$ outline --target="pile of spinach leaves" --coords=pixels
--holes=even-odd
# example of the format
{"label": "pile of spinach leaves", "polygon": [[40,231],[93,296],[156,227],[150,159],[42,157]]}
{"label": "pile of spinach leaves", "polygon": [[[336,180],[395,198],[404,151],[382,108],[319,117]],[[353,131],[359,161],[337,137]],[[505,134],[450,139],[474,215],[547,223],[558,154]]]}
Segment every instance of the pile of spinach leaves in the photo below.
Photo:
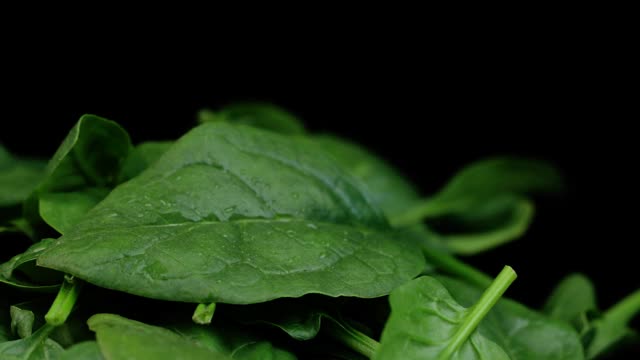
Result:
{"label": "pile of spinach leaves", "polygon": [[83,115],[48,162],[17,157],[0,145],[0,237],[3,247],[0,269],[0,359],[487,359],[595,359],[639,336],[628,325],[640,309],[640,290],[606,311],[599,311],[591,282],[577,273],[561,281],[543,309],[535,310],[502,296],[517,276],[508,265],[494,278],[465,263],[459,258],[480,253],[521,237],[534,215],[533,195],[562,190],[562,179],[551,165],[536,160],[508,157],[486,159],[463,169],[437,193],[425,198],[391,166],[362,147],[336,136],[309,134],[296,117],[273,105],[252,103],[232,105],[218,111],[202,110],[198,125],[175,141],[133,143],[125,130],[115,122],[92,115]]}

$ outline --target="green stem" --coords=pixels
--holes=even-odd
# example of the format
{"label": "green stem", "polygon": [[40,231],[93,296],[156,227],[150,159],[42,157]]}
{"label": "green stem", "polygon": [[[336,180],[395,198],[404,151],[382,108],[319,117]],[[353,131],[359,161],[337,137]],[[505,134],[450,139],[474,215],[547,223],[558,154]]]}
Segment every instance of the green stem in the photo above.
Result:
{"label": "green stem", "polygon": [[603,317],[616,323],[621,324],[627,324],[631,321],[634,316],[640,312],[640,289],[639,289],[627,296],[616,304],[610,308],[604,313]]}
{"label": "green stem", "polygon": [[456,332],[452,340],[439,356],[439,359],[444,360],[449,359],[467,340],[482,320],[501,297],[517,276],[514,270],[506,265],[500,273],[482,295],[476,304],[472,307],[470,312],[464,320],[461,326]]}
{"label": "green stem", "polygon": [[72,311],[80,292],[83,282],[72,277],[65,276],[64,281],[51,307],[45,316],[46,323],[55,326],[60,326],[64,323]]}
{"label": "green stem", "polygon": [[216,307],[216,302],[208,304],[198,304],[191,319],[196,323],[202,325],[207,325],[211,323]]}
{"label": "green stem", "polygon": [[441,214],[443,210],[433,206],[433,202],[429,199],[421,199],[418,203],[404,212],[398,215],[394,216],[389,219],[390,222],[393,227],[403,227],[407,226],[414,225],[421,222],[426,218],[433,217]]}
{"label": "green stem", "polygon": [[482,272],[446,253],[424,246],[422,246],[423,253],[427,261],[436,267],[448,273],[459,277],[479,287],[487,287],[493,282],[492,278]]}
{"label": "green stem", "polygon": [[327,332],[334,338],[351,349],[361,354],[370,359],[374,356],[380,345],[376,340],[372,339],[365,334],[357,330],[345,322],[339,322],[330,318],[326,325]]}

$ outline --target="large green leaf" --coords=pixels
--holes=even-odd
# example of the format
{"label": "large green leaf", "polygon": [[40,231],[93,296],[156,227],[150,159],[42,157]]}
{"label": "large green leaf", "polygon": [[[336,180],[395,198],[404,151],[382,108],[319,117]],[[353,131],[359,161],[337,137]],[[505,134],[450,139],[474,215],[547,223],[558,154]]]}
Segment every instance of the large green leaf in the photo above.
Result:
{"label": "large green leaf", "polygon": [[146,324],[111,314],[99,314],[91,317],[88,321],[89,328],[96,333],[97,341],[103,356],[107,360],[127,360],[131,359],[142,360],[191,360],[228,359],[224,355],[167,329]]}
{"label": "large green leaf", "polygon": [[417,275],[426,266],[416,244],[401,239],[388,225],[382,213],[367,201],[362,189],[313,142],[303,138],[292,138],[245,126],[235,126],[224,123],[207,123],[196,128],[182,138],[157,162],[137,177],[118,187],[40,257],[37,264],[70,273],[97,285],[153,298],[194,302],[256,303],[280,297],[297,297],[311,292],[335,296],[377,297],[389,293],[392,289]]}
{"label": "large green leaf", "polygon": [[[44,171],[45,163],[38,160],[20,159],[13,156],[0,144],[0,208],[14,207],[20,205],[30,194],[44,175]],[[0,218],[0,222],[7,219]]]}
{"label": "large green leaf", "polygon": [[249,102],[245,103],[238,103],[229,105],[216,112],[206,109],[200,111],[198,115],[198,120],[203,123],[206,122],[227,122],[247,125],[268,130],[277,132],[283,134],[302,134],[305,132],[304,127],[298,118],[285,110],[272,104],[256,102]]}
{"label": "large green leaf", "polygon": [[38,224],[41,219],[60,233],[64,233],[105,195],[108,189],[115,185],[121,167],[132,148],[128,134],[115,122],[93,115],[83,115],[72,129],[47,165],[46,175],[28,201],[25,214],[31,223]]}
{"label": "large green leaf", "polygon": [[23,339],[0,343],[0,359],[5,360],[56,360],[64,351],[62,347],[54,341],[48,338],[49,334],[55,329],[50,325],[45,325],[30,336]]}
{"label": "large green leaf", "polygon": [[[564,323],[547,317],[511,300],[501,299],[486,316],[478,327],[479,333],[502,347],[511,360],[536,360],[540,359],[551,360],[563,360],[584,359],[583,348],[578,335],[571,327]],[[463,306],[471,306],[480,298],[482,290],[456,279],[442,276],[435,277],[441,282],[457,302]]]}

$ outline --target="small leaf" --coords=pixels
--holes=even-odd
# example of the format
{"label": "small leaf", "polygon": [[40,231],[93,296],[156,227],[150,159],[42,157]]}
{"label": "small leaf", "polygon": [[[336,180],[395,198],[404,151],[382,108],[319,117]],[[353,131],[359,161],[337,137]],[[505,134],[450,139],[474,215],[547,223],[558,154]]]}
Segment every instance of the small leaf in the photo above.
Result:
{"label": "small leaf", "polygon": [[115,122],[93,115],[83,115],[72,129],[47,165],[45,176],[25,204],[25,217],[34,226],[44,222],[61,233],[65,231],[77,221],[80,215],[92,208],[106,193],[104,189],[115,186],[120,169],[132,148],[128,134]]}
{"label": "small leaf", "polygon": [[[442,239],[452,251],[465,255],[470,255],[485,251],[513,240],[524,234],[532,219],[534,210],[533,205],[524,195],[542,192],[556,192],[563,188],[562,178],[554,167],[544,162],[526,159],[525,158],[494,158],[477,162],[463,169],[439,192],[430,198],[425,199],[404,212],[396,214],[389,219],[394,226],[407,226],[424,221],[440,234]],[[442,222],[448,225],[442,230]]]}
{"label": "small leaf", "polygon": [[31,336],[33,327],[34,326],[35,316],[33,312],[28,310],[22,309],[17,306],[10,306],[11,322],[11,332],[16,335],[20,338],[26,338]]}
{"label": "small leaf", "polygon": [[563,279],[556,287],[548,299],[544,307],[544,312],[552,318],[572,324],[576,324],[580,319],[586,317],[587,312],[597,310],[595,291],[594,287],[590,280],[585,276],[581,274],[572,274]]}

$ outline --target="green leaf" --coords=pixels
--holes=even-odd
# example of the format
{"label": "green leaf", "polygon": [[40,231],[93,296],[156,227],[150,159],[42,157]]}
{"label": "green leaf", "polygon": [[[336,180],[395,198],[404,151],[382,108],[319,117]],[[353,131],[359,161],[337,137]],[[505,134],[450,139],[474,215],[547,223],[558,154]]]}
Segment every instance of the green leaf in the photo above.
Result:
{"label": "green leaf", "polygon": [[440,233],[439,238],[452,252],[462,255],[473,255],[497,247],[522,236],[528,228],[533,218],[534,212],[533,203],[525,198],[506,195],[488,199],[484,204],[480,204],[472,211],[454,216],[451,227],[464,230],[464,232]]}
{"label": "green leaf", "polygon": [[582,337],[582,341],[585,346],[587,358],[592,359],[623,343],[625,340],[639,335],[629,327],[629,323],[640,311],[640,290],[634,292],[606,311],[600,312],[597,305],[594,286],[588,278],[581,274],[572,274],[563,279],[554,290],[545,304],[544,311],[551,317],[572,325]]}
{"label": "green leaf", "polygon": [[331,315],[339,313],[337,311],[323,310],[326,306],[327,300],[319,297],[320,303],[305,301],[310,299],[290,299],[286,298],[259,304],[227,308],[227,313],[231,313],[233,318],[245,324],[265,324],[282,330],[295,340],[304,341],[316,338],[321,329],[328,335],[353,350],[365,355],[369,358],[374,352],[379,344],[357,329],[339,315]]}
{"label": "green leaf", "polygon": [[26,219],[22,218],[17,218],[12,220],[8,221],[8,226],[0,226],[0,233],[9,233],[22,234],[26,236],[30,239],[35,242],[36,238],[35,230],[31,226]]}
{"label": "green leaf", "polygon": [[25,215],[32,224],[37,224],[42,220],[62,234],[79,219],[79,215],[84,214],[98,202],[105,193],[105,189],[115,186],[120,169],[132,148],[128,134],[115,122],[93,115],[83,115],[72,129],[47,165],[46,174],[26,204]]}
{"label": "green leaf", "polygon": [[430,277],[422,277],[412,281],[394,290],[390,295],[391,315],[383,332],[381,345],[375,359],[509,359],[503,348],[476,330],[477,327],[516,277],[515,271],[506,266],[473,307],[466,308],[458,304],[439,281]]}
{"label": "green leaf", "polygon": [[172,329],[178,333],[193,342],[213,351],[225,354],[233,359],[244,360],[260,360],[264,359],[283,360],[297,359],[294,355],[287,351],[274,346],[271,342],[262,339],[246,329],[241,329],[229,324],[225,324],[219,327],[205,327],[189,324],[185,326],[179,326]]}
{"label": "green leaf", "polygon": [[105,360],[96,341],[86,341],[74,345],[68,349],[60,356],[59,360]]}
{"label": "green leaf", "polygon": [[207,109],[201,110],[198,114],[198,119],[200,123],[213,122],[228,122],[238,124],[242,124],[290,135],[301,134],[305,133],[305,129],[299,119],[290,113],[283,109],[274,105],[265,103],[239,103],[229,105],[216,112]]}
{"label": "green leaf", "polygon": [[26,338],[31,336],[33,327],[34,326],[35,316],[33,312],[29,310],[23,309],[17,306],[10,306],[11,324],[11,332],[16,335],[20,338]]}
{"label": "green leaf", "polygon": [[437,194],[431,200],[431,213],[463,212],[471,206],[481,202],[488,198],[501,194],[524,194],[538,192],[558,191],[562,189],[563,182],[561,177],[555,168],[544,162],[521,158],[503,157],[501,158],[493,158],[477,162],[463,169]]}
{"label": "green leaf", "polygon": [[[19,206],[30,194],[44,175],[44,171],[45,163],[39,160],[22,159],[11,156],[4,147],[0,144],[0,208],[5,208]],[[0,217],[0,221],[5,220]]]}
{"label": "green leaf", "polygon": [[571,274],[562,280],[553,291],[546,303],[544,307],[544,311],[549,317],[575,325],[586,322],[586,318],[587,312],[597,310],[595,290],[593,285],[587,277],[581,274]]}
{"label": "green leaf", "polygon": [[[58,289],[59,284],[62,280],[62,274],[43,268],[35,269],[35,260],[43,251],[55,241],[54,239],[44,239],[28,248],[24,253],[15,256],[8,261],[0,265],[0,284],[4,284],[18,289],[45,292],[54,292]],[[17,271],[23,274],[19,277],[15,275]]]}
{"label": "green leaf", "polygon": [[391,216],[391,223],[397,226],[406,226],[426,220],[433,227],[444,221],[448,230],[438,231],[443,241],[456,253],[470,255],[485,251],[520,237],[526,230],[533,216],[533,204],[522,195],[540,192],[554,192],[562,189],[563,185],[562,178],[554,167],[544,162],[526,159],[505,157],[489,159],[477,162],[463,169],[438,193],[430,198],[426,199],[404,212]]}
{"label": "green leaf", "polygon": [[72,192],[63,192],[41,193],[39,203],[40,215],[53,227],[60,233],[65,233],[77,223],[83,216],[109,193],[111,189],[100,187],[90,187],[85,189],[79,190]]}
{"label": "green leaf", "polygon": [[[1,295],[0,300],[0,343],[8,341],[12,338],[11,325],[10,312],[6,310],[9,309],[8,301],[6,297]],[[2,294],[5,295],[5,293]]]}
{"label": "green leaf", "polygon": [[91,317],[88,321],[89,328],[96,333],[97,341],[104,358],[108,360],[127,360],[133,358],[140,360],[173,360],[226,359],[224,355],[167,329],[146,324],[111,314],[98,314]]}
{"label": "green leaf", "polygon": [[170,148],[173,142],[167,141],[149,141],[137,145],[134,150],[130,152],[121,169],[118,178],[118,183],[121,183],[131,179],[138,175],[156,161]]}
{"label": "green leaf", "polygon": [[[511,360],[535,360],[539,359],[552,360],[563,360],[584,359],[583,348],[579,336],[571,327],[564,323],[547,317],[511,300],[501,299],[486,316],[480,324],[477,331],[483,336],[499,345],[507,354]],[[480,298],[482,291],[474,286],[452,278],[441,276],[436,277],[460,305],[467,307],[472,305]]]}
{"label": "green leaf", "polygon": [[589,343],[586,350],[588,359],[595,358],[631,337],[640,337],[638,333],[630,328],[629,325],[633,318],[640,313],[640,288],[626,297],[603,313],[601,317],[594,319],[590,327],[594,330],[593,338]]}
{"label": "green leaf", "polygon": [[51,360],[58,359],[64,350],[61,346],[54,341],[48,338],[49,334],[54,330],[54,326],[45,325],[30,336],[23,339],[0,343],[0,359],[7,360]]}
{"label": "green leaf", "polygon": [[145,172],[116,188],[71,230],[52,245],[38,258],[38,264],[69,273],[96,285],[152,298],[200,303],[218,302],[243,304],[261,302],[280,297],[297,297],[311,292],[334,296],[378,297],[387,294],[394,288],[417,275],[426,265],[416,244],[403,240],[390,228],[381,212],[369,203],[358,183],[346,174],[311,140],[289,137],[245,126],[234,126],[224,123],[207,123],[196,128],[182,138]]}
{"label": "green leaf", "polygon": [[363,183],[367,189],[367,194],[375,205],[382,209],[389,218],[404,212],[415,205],[421,199],[414,186],[383,160],[375,156],[365,149],[357,145],[336,137],[327,135],[322,135],[314,138],[324,150],[331,154],[337,163],[347,170],[349,174]]}

